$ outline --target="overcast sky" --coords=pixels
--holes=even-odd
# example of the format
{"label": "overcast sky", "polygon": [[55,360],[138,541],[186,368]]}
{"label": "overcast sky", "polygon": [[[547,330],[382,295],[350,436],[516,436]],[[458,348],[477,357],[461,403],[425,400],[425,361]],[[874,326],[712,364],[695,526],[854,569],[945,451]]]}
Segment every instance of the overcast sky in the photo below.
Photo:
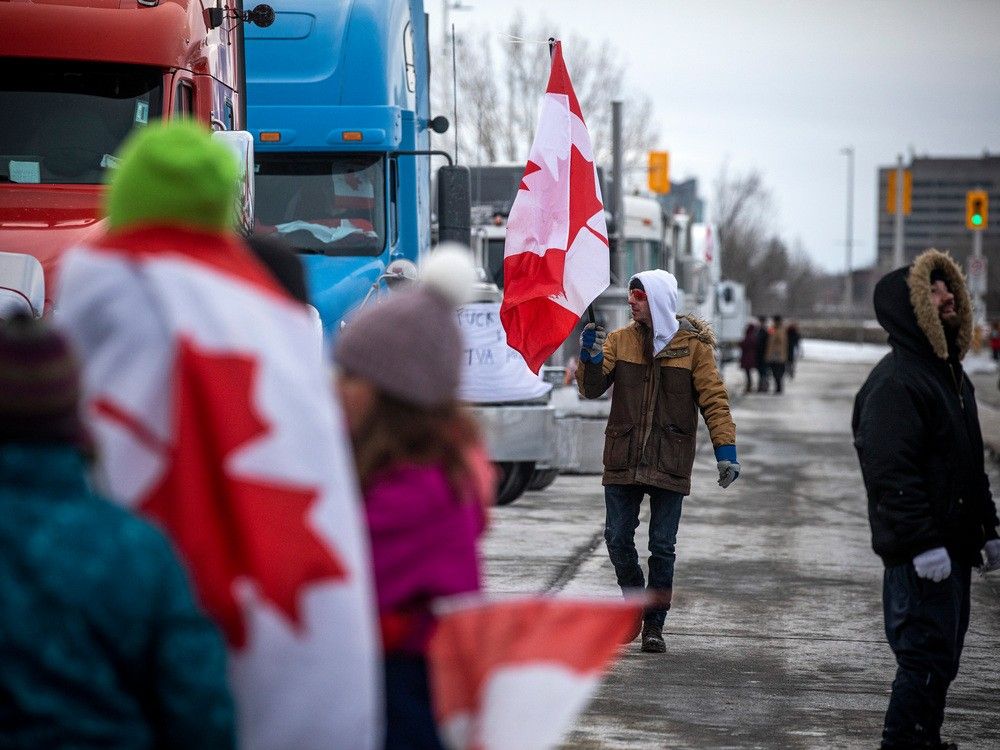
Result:
{"label": "overcast sky", "polygon": [[[829,0],[762,1],[544,0],[462,0],[471,9],[449,12],[458,34],[470,28],[503,29],[520,8],[533,28],[542,16],[559,25],[557,34],[568,37],[574,31],[597,42],[607,37],[627,56],[629,85],[653,99],[663,147],[670,151],[673,181],[695,175],[711,216],[713,185],[724,163],[733,171],[760,169],[774,197],[776,231],[790,243],[799,238],[809,254],[823,269],[841,271],[845,266],[847,157],[839,153],[844,146],[855,147],[854,258],[856,268],[875,259],[876,167],[895,163],[897,154],[979,156],[986,150],[1000,154],[1000,0]],[[443,0],[425,0],[434,41],[439,40]]]}

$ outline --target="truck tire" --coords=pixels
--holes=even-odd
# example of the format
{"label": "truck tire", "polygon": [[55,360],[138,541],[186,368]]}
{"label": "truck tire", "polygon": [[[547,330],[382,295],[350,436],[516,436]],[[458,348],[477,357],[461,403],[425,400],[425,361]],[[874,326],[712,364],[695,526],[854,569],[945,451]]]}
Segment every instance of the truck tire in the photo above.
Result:
{"label": "truck tire", "polygon": [[559,475],[559,468],[550,468],[538,469],[536,468],[527,487],[527,491],[538,491],[543,490],[550,486]]}
{"label": "truck tire", "polygon": [[499,477],[497,487],[497,505],[505,505],[513,503],[526,489],[534,474],[534,462],[497,462]]}

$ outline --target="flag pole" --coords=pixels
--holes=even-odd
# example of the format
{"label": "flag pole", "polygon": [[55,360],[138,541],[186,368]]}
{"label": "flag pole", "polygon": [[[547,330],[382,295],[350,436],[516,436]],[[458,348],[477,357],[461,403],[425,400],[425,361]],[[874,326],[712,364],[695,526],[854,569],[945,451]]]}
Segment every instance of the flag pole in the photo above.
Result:
{"label": "flag pole", "polygon": [[[592,302],[587,308],[588,322],[596,325],[596,320]],[[554,54],[556,39],[553,37],[549,37],[548,42],[550,57],[550,61]]]}

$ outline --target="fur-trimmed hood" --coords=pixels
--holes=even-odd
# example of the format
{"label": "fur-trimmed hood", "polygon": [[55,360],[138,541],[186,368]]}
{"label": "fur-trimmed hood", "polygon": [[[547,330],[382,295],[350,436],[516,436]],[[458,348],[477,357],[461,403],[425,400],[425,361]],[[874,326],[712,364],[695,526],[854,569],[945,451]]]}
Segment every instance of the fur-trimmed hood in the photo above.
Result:
{"label": "fur-trimmed hood", "polygon": [[691,314],[677,316],[679,323],[678,336],[682,333],[690,333],[694,335],[701,341],[714,349],[717,345],[717,340],[714,331],[709,323],[705,320]]}
{"label": "fur-trimmed hood", "polygon": [[935,357],[943,361],[948,359],[948,345],[944,328],[931,297],[931,272],[937,270],[942,273],[955,299],[954,303],[959,319],[956,341],[959,360],[967,353],[972,338],[972,306],[964,277],[959,266],[947,253],[929,248],[916,258],[911,266],[890,272],[879,281],[874,291],[874,304],[877,319],[889,335],[890,344]]}

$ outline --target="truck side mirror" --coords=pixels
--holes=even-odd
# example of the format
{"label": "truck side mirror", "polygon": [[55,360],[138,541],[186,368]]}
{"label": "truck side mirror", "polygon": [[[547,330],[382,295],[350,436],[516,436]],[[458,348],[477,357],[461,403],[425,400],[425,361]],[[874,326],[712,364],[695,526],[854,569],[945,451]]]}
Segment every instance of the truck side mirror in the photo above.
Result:
{"label": "truck side mirror", "polygon": [[35,257],[26,254],[0,252],[0,321],[20,314],[41,317],[44,309],[45,297],[44,273],[41,264]]}
{"label": "truck side mirror", "polygon": [[262,28],[266,28],[270,26],[274,23],[276,16],[274,9],[269,4],[258,4],[253,9],[244,12],[243,17],[244,21]]}
{"label": "truck side mirror", "polygon": [[253,137],[248,131],[214,131],[212,136],[231,150],[240,166],[241,173],[240,178],[242,187],[236,209],[239,228],[246,234],[252,233],[254,222],[254,156]]}
{"label": "truck side mirror", "polygon": [[448,129],[450,124],[447,118],[439,115],[435,117],[430,121],[429,126],[432,131],[438,134],[444,134]]}
{"label": "truck side mirror", "polygon": [[466,166],[444,166],[438,169],[437,178],[438,202],[438,242],[454,241],[468,248],[471,244],[471,189],[470,172]]}

